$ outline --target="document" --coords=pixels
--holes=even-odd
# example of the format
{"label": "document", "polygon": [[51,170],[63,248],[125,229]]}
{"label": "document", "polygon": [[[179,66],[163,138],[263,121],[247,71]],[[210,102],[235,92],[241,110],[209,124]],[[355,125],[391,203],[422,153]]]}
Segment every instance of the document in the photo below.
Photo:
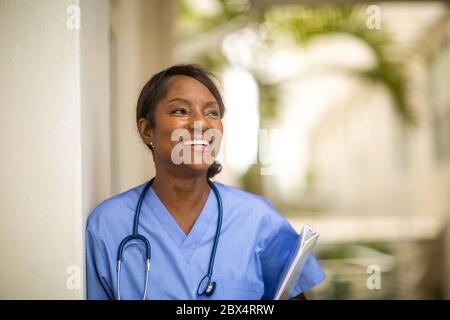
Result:
{"label": "document", "polygon": [[298,242],[296,243],[296,247],[288,262],[282,272],[282,276],[275,295],[274,300],[287,300],[292,297],[291,295],[295,285],[298,281],[301,275],[306,262],[314,247],[320,234],[317,230],[308,225],[304,225],[300,234]]}

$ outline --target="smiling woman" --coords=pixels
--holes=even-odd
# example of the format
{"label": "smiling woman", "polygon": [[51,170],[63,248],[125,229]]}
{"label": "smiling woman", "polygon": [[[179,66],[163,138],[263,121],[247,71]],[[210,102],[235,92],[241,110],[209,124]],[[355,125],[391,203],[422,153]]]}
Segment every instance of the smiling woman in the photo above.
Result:
{"label": "smiling woman", "polygon": [[[220,93],[208,73],[199,67],[191,65],[175,65],[153,76],[143,88],[138,101],[136,122],[142,139],[152,152],[157,175],[148,182],[106,200],[97,206],[89,217],[86,230],[87,293],[88,299],[273,299],[281,275],[281,271],[293,252],[298,235],[283,216],[278,213],[265,198],[210,180],[222,169],[219,163],[212,161],[217,156],[223,131],[222,119],[225,109]],[[297,284],[292,292],[293,297],[320,283],[325,277],[315,257],[311,255]]]}
{"label": "smiling woman", "polygon": [[[163,71],[155,75],[144,87],[138,100],[137,113],[137,123],[142,139],[152,151],[156,166],[162,164],[174,165],[173,150],[177,150],[178,139],[172,139],[181,129],[189,136],[192,132],[195,137],[202,137],[203,133],[213,131],[219,145],[223,128],[221,120],[225,111],[225,107],[219,91],[207,73],[199,68],[195,68],[191,66],[178,66]],[[213,165],[207,164],[208,177],[212,177],[221,171],[221,166],[215,161]],[[192,140],[184,139],[185,144],[193,147],[207,144],[211,141],[199,139]],[[183,169],[202,170],[201,166],[188,167]],[[166,156],[161,162],[156,158]],[[178,165],[175,170],[181,170]],[[168,161],[169,154],[172,161]],[[162,106],[157,108],[158,104]]]}

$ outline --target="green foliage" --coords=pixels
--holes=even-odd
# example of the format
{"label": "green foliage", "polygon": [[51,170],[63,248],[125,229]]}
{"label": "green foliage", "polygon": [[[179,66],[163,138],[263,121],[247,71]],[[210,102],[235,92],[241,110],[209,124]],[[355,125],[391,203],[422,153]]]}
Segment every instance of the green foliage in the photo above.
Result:
{"label": "green foliage", "polygon": [[200,33],[207,32],[215,28],[228,22],[234,18],[246,15],[247,11],[246,9],[237,5],[232,1],[221,0],[217,0],[217,2],[220,7],[219,14],[212,16],[206,16],[200,14],[191,9],[186,0],[177,0],[177,14],[178,32],[182,34],[185,38]]}
{"label": "green foliage", "polygon": [[321,35],[328,35],[338,33],[346,33],[354,36],[365,42],[371,49],[375,55],[377,62],[375,67],[370,71],[352,70],[353,74],[365,80],[381,83],[387,88],[391,95],[397,112],[405,123],[409,125],[417,125],[417,119],[412,107],[407,101],[407,85],[408,79],[405,73],[404,66],[405,61],[399,60],[397,56],[392,53],[393,43],[390,35],[384,28],[378,29],[369,29],[366,25],[367,16],[363,7],[355,6],[344,6],[334,7],[328,6],[311,8],[296,6],[284,6],[275,8],[266,12],[264,20],[269,27],[269,42],[282,35],[292,37],[300,45],[305,45],[314,38]]}
{"label": "green foliage", "polygon": [[194,63],[198,64],[205,68],[205,69],[215,73],[219,73],[227,63],[226,58],[219,52],[213,52],[211,53],[207,53],[203,54],[195,59]]}

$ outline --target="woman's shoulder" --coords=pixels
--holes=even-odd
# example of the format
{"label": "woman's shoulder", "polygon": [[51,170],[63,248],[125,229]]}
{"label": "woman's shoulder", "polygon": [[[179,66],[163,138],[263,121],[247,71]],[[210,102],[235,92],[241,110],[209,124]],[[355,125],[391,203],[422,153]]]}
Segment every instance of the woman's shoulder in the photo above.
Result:
{"label": "woman's shoulder", "polygon": [[264,196],[252,193],[237,187],[225,184],[215,181],[215,183],[219,190],[224,201],[230,210],[235,210],[239,212],[245,212],[252,215],[273,220],[281,220],[285,219],[274,207],[270,201]]}
{"label": "woman's shoulder", "polygon": [[229,185],[218,181],[214,181],[214,183],[218,188],[222,196],[228,198],[235,200],[239,200],[249,202],[253,205],[257,204],[258,205],[262,205],[271,206],[271,205],[267,198],[261,195],[255,194],[235,186]]}
{"label": "woman's shoulder", "polygon": [[215,182],[223,198],[224,206],[224,216],[228,217],[228,221],[233,221],[238,223],[239,225],[246,226],[246,232],[251,234],[251,230],[255,230],[263,244],[281,233],[280,242],[284,239],[297,236],[297,234],[288,221],[272,204],[266,197],[249,192],[236,187]]}
{"label": "woman's shoulder", "polygon": [[133,214],[135,209],[136,204],[138,200],[140,192],[145,184],[141,184],[123,192],[114,195],[101,201],[91,212],[88,217],[87,222],[87,228],[93,228],[97,226],[102,225],[111,221],[116,220],[122,216],[127,215]]}

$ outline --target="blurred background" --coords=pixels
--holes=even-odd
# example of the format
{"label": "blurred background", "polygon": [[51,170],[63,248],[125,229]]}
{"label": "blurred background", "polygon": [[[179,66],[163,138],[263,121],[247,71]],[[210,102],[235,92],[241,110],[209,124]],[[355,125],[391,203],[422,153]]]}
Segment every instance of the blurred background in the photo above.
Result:
{"label": "blurred background", "polygon": [[84,229],[87,215],[101,200],[142,183],[154,174],[153,160],[138,135],[135,125],[135,108],[140,89],[153,74],[175,63],[197,63],[216,74],[227,106],[224,120],[225,132],[220,158],[224,169],[215,179],[267,197],[298,231],[307,222],[322,233],[315,251],[327,275],[326,281],[306,294],[309,299],[450,299],[450,291],[450,97],[450,13],[447,1],[383,1],[372,3],[355,0],[38,0],[0,0],[0,252],[0,299],[82,299],[84,295]]}

